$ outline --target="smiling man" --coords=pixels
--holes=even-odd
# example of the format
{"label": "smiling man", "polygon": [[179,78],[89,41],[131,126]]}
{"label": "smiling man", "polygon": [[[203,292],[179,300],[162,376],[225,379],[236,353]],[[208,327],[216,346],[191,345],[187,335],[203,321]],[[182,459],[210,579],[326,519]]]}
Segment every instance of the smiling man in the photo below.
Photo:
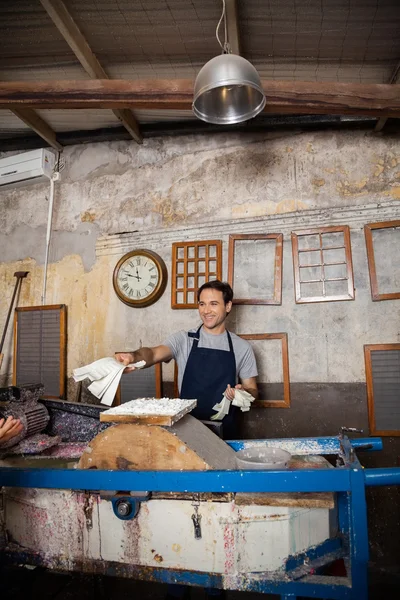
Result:
{"label": "smiling man", "polygon": [[[177,361],[179,378],[178,383],[181,398],[197,398],[197,407],[192,411],[192,415],[201,420],[209,420],[215,413],[212,406],[221,401],[224,392],[231,402],[234,398],[236,389],[244,389],[257,399],[257,369],[254,353],[249,343],[226,329],[225,322],[232,308],[233,291],[229,284],[216,280],[203,284],[198,291],[198,308],[202,323],[199,327],[189,331],[180,331],[169,336],[162,345],[151,348],[141,348],[133,352],[117,353],[115,358],[126,365],[143,360],[147,367],[160,362],[168,362],[173,358]],[[223,420],[223,438],[230,439],[237,437],[237,418],[239,409],[231,405],[229,413]]]}

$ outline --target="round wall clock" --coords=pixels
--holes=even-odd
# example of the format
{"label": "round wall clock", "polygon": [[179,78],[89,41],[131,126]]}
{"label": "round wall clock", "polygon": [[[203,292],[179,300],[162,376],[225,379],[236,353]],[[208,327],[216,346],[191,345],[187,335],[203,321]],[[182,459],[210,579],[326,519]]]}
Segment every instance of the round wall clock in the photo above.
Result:
{"label": "round wall clock", "polygon": [[113,275],[113,283],[114,289],[119,299],[129,306],[141,308],[151,305],[159,299],[163,293],[167,283],[168,275],[166,266],[163,260],[159,255],[152,251],[143,249],[139,249],[128,253],[119,260],[115,267]]}

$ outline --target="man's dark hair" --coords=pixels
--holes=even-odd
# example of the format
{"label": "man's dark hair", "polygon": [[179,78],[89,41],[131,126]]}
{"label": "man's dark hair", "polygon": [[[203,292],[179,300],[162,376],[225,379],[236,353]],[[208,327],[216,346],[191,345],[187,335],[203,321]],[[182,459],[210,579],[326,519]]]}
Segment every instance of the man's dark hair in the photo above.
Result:
{"label": "man's dark hair", "polygon": [[233,300],[233,291],[229,283],[225,282],[222,282],[218,280],[213,280],[205,283],[199,288],[197,294],[197,299],[199,303],[200,297],[202,291],[206,289],[214,289],[222,292],[225,305]]}

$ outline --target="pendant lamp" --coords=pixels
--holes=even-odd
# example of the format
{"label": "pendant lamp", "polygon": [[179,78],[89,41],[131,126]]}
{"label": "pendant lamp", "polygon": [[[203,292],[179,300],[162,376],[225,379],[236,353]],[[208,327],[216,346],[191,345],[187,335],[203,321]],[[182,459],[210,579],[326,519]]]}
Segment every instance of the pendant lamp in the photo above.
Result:
{"label": "pendant lamp", "polygon": [[[227,33],[225,9],[225,0],[223,0],[223,11],[216,30],[216,37],[223,51],[221,55],[213,58],[202,67],[196,79],[194,89],[193,112],[200,119],[206,122],[216,124],[230,124],[241,123],[254,117],[262,111],[266,102],[260,78],[254,66],[248,61],[242,57],[231,53],[230,46],[227,39]],[[225,29],[225,42],[223,46],[219,38],[218,31],[223,18],[224,19]]]}

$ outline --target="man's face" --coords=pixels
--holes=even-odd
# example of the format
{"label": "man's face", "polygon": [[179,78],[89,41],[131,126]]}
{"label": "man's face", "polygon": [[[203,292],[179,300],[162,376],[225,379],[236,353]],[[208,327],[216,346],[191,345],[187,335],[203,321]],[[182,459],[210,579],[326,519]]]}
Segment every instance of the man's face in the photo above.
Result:
{"label": "man's face", "polygon": [[199,311],[200,317],[206,329],[210,330],[214,333],[219,333],[225,330],[224,322],[232,307],[232,303],[229,302],[225,305],[222,292],[218,290],[208,288],[201,292],[199,303]]}

